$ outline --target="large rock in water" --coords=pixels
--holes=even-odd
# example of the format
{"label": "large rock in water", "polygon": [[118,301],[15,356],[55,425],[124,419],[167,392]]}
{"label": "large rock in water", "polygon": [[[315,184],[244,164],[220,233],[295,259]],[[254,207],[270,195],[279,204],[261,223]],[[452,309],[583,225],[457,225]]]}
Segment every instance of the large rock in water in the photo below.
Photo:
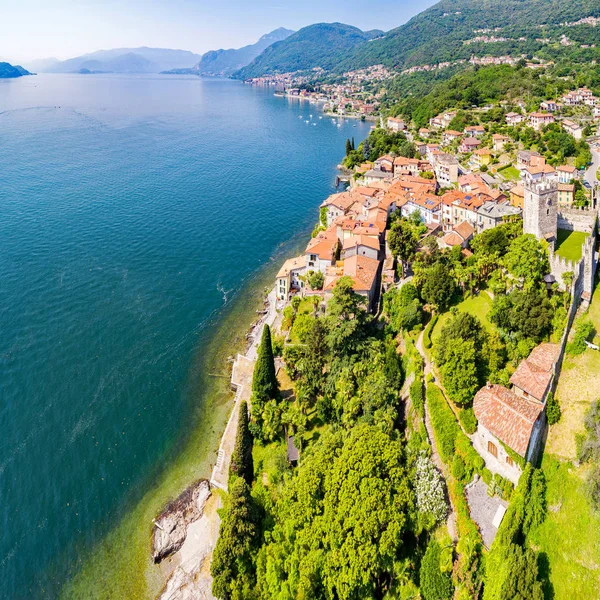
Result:
{"label": "large rock in water", "polygon": [[155,519],[152,540],[152,553],[154,562],[158,563],[181,548],[186,538],[188,525],[199,519],[203,513],[205,505],[211,494],[208,480],[200,480],[188,488],[177,498],[169,503],[160,515]]}

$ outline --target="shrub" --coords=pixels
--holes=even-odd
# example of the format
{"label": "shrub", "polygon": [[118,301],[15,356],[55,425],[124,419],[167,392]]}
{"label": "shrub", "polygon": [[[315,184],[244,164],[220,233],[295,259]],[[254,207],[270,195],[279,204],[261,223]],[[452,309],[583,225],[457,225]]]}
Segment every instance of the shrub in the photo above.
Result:
{"label": "shrub", "polygon": [[547,397],[546,408],[546,413],[548,421],[550,425],[556,424],[560,419],[561,415],[561,409],[559,404],[553,393],[549,393]]}
{"label": "shrub", "polygon": [[437,540],[431,539],[421,565],[420,572],[420,589],[424,600],[450,600],[453,594],[454,588],[451,577],[448,573],[442,573],[440,567],[441,549]]}
{"label": "shrub", "polygon": [[483,459],[476,451],[468,438],[460,429],[455,442],[456,453],[459,454],[464,461],[468,479],[471,479],[474,472],[481,474],[485,466],[485,463]]}
{"label": "shrub", "polygon": [[591,504],[596,510],[600,510],[600,466],[596,465],[593,466],[586,479],[586,483],[585,487],[587,495]]}
{"label": "shrub", "polygon": [[452,464],[452,474],[456,479],[460,481],[464,481],[466,473],[465,468],[465,464],[462,458],[457,454],[455,454]]}
{"label": "shrub", "polygon": [[416,376],[410,387],[410,398],[414,408],[421,417],[423,417],[424,411],[424,402],[423,381],[420,376]]}
{"label": "shrub", "polygon": [[587,339],[591,336],[594,331],[593,324],[589,321],[585,321],[578,323],[573,341],[568,344],[566,349],[568,354],[573,355],[578,355],[583,353],[587,347],[585,343]]}
{"label": "shrub", "polygon": [[417,460],[414,479],[414,484],[417,508],[420,513],[431,521],[429,529],[445,519],[447,513],[447,509],[442,478],[440,474],[431,461],[424,452],[421,452]]}
{"label": "shrub", "polygon": [[477,429],[477,420],[475,416],[474,412],[472,408],[468,408],[466,409],[462,409],[459,413],[459,418],[462,425],[467,434],[471,435],[474,434]]}
{"label": "shrub", "polygon": [[434,313],[425,329],[423,340],[423,344],[425,349],[430,349],[432,346],[431,333],[438,319],[437,313]]}
{"label": "shrub", "polygon": [[461,432],[453,413],[442,394],[441,390],[434,384],[429,383],[426,390],[427,396],[427,400],[436,442],[438,450],[442,459],[446,464],[450,464],[454,454],[456,438]]}
{"label": "shrub", "polygon": [[320,271],[310,271],[307,275],[307,281],[310,287],[314,290],[322,290],[324,283],[324,274]]}
{"label": "shrub", "polygon": [[482,478],[484,482],[488,485],[491,483],[493,476],[490,470],[486,468],[485,467],[482,471]]}

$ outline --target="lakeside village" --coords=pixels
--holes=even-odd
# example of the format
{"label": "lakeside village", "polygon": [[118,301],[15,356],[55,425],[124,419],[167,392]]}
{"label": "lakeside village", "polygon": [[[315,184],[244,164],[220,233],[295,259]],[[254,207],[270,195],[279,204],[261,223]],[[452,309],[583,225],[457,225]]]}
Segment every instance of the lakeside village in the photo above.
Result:
{"label": "lakeside village", "polygon": [[[388,153],[374,160],[356,165],[347,190],[330,196],[320,206],[320,220],[303,254],[285,261],[276,277],[277,309],[290,319],[300,304],[311,298],[324,315],[336,285],[343,278],[350,281],[355,293],[364,297],[369,310],[380,315],[384,311],[384,295],[411,282],[410,266],[403,264],[392,243],[393,225],[400,218],[419,225],[418,249],[422,252],[446,252],[459,257],[466,265],[473,264],[474,255],[471,243],[477,235],[510,223],[539,240],[547,255],[534,260],[549,267],[542,280],[548,290],[564,291],[572,299],[555,342],[543,342],[528,351],[504,385],[488,383],[475,393],[471,403],[477,427],[469,432],[470,441],[489,471],[517,485],[526,463],[539,461],[546,432],[545,403],[555,388],[571,326],[577,312],[585,312],[592,297],[597,264],[598,208],[597,191],[571,163],[552,167],[540,153],[521,149],[508,135],[491,134],[485,125],[468,126],[462,132],[445,129],[456,116],[455,110],[431,119],[430,129],[411,132],[402,119],[388,118],[381,134],[411,139],[420,158],[409,158]],[[545,102],[540,111],[529,115],[513,112],[505,114],[506,126],[527,126],[537,131],[556,121],[551,111],[561,110],[559,104]],[[584,104],[594,107],[594,116],[600,116],[598,101],[589,90],[581,89],[566,95],[563,103],[570,105]],[[567,119],[560,126],[577,140],[582,138],[583,127]],[[510,174],[510,179],[490,174],[493,161]],[[506,504],[500,503],[494,518],[494,529],[500,524]],[[508,290],[523,288],[523,278],[511,280]],[[487,533],[488,548],[494,536]]]}
{"label": "lakeside village", "polygon": [[[552,518],[545,508],[545,472],[539,467],[551,426],[562,427],[561,405],[556,396],[565,353],[599,352],[586,311],[598,310],[594,287],[598,258],[598,195],[595,168],[578,169],[572,153],[551,156],[524,147],[522,134],[554,135],[582,150],[576,160],[589,166],[587,134],[560,120],[560,106],[547,103],[527,116],[521,106],[493,107],[495,120],[483,119],[487,108],[469,111],[478,124],[449,129],[458,114],[454,110],[434,117],[425,131],[394,117],[381,121],[357,148],[347,140],[344,178],[349,186],[321,203],[318,222],[304,252],[281,265],[261,315],[248,334],[248,348],[234,359],[231,382],[237,393],[209,482],[201,480],[172,503],[154,520],[152,552],[167,581],[160,598],[231,597],[232,589],[261,590],[262,597],[275,597],[281,583],[266,573],[288,571],[284,558],[293,551],[300,571],[313,563],[285,532],[324,526],[322,520],[295,521],[304,501],[333,502],[330,514],[346,516],[331,497],[316,499],[322,493],[281,493],[298,485],[309,485],[353,464],[364,464],[366,479],[387,487],[404,468],[400,463],[376,473],[372,471],[388,451],[400,430],[414,477],[408,485],[415,497],[416,526],[402,534],[416,541],[424,530],[432,534],[426,548],[448,548],[447,567],[434,563],[433,576],[444,579],[445,597],[477,597],[481,590],[520,577],[526,570],[510,560],[516,543],[554,517],[570,521],[559,505]],[[381,527],[376,526],[350,551],[371,580],[378,580],[377,563],[361,553],[366,546],[380,548]],[[242,524],[253,515],[253,498],[260,498],[274,519],[260,551],[256,532],[266,524],[255,521],[247,531]],[[379,495],[377,513],[403,521],[407,505],[387,506],[388,492]],[[407,576],[401,586],[414,598],[419,592],[413,558],[406,557]],[[597,100],[583,88],[563,99],[590,110]],[[582,428],[567,419],[560,449],[573,446]],[[533,587],[541,598],[535,555],[523,544]],[[253,569],[237,570],[233,548],[246,547],[245,535],[252,536],[244,559]],[[318,547],[334,556],[335,536],[317,531]],[[572,558],[562,551],[552,564],[572,570]],[[368,500],[356,491],[357,522],[365,526],[360,506]],[[217,514],[222,498],[210,488],[227,491],[230,504]],[[419,576],[422,584],[430,567],[424,559]]]}
{"label": "lakeside village", "polygon": [[[329,115],[367,120],[375,120],[382,109],[381,100],[385,96],[381,84],[390,81],[399,75],[408,75],[421,72],[434,72],[468,64],[474,66],[505,65],[515,66],[523,60],[527,69],[541,69],[551,66],[552,63],[536,58],[527,61],[525,54],[521,57],[508,56],[486,56],[478,57],[474,55],[468,60],[460,60],[435,64],[427,64],[408,68],[399,72],[387,68],[383,65],[376,65],[346,72],[340,78],[340,82],[330,83],[320,83],[316,90],[311,82],[327,76],[322,68],[315,68],[308,74],[300,72],[292,72],[262,76],[246,80],[247,85],[272,86],[276,89],[275,95],[302,99],[321,106],[324,113]],[[567,101],[568,106],[575,105]]]}

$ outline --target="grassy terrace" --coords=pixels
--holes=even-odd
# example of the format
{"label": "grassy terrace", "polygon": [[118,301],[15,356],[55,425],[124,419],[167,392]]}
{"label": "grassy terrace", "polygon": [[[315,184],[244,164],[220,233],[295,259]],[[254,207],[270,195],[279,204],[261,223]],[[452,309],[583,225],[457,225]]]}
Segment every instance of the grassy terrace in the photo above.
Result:
{"label": "grassy terrace", "polygon": [[520,172],[516,167],[512,166],[508,166],[498,171],[498,173],[508,181],[520,181]]}
{"label": "grassy terrace", "polygon": [[591,508],[584,491],[584,478],[586,466],[576,468],[569,462],[562,463],[551,456],[545,455],[542,466],[547,482],[547,497],[548,511],[546,519],[541,525],[529,534],[528,543],[540,551],[540,557],[547,559],[541,562],[547,564],[541,569],[547,571],[550,583],[550,589],[545,590],[545,597],[557,600],[581,600],[598,597],[598,585],[600,569],[600,515]]}
{"label": "grassy terrace", "polygon": [[[542,465],[547,481],[547,492],[548,514],[544,523],[530,533],[528,542],[545,554],[551,587],[545,594],[546,598],[577,600],[598,597],[598,582],[600,578],[600,514],[592,509],[585,493],[585,478],[589,465],[574,466],[573,462],[576,458],[576,436],[584,431],[583,420],[591,402],[600,396],[600,352],[588,349],[580,356],[566,356],[557,389],[557,397],[561,406],[562,414],[560,421],[550,428]],[[585,316],[600,331],[600,287],[597,286],[588,312]]]}
{"label": "grassy terrace", "polygon": [[562,230],[558,230],[557,239],[557,245],[556,254],[564,258],[569,261],[576,263],[582,258],[582,247],[585,240],[588,236],[588,233]]}
{"label": "grassy terrace", "polygon": [[[488,331],[492,333],[495,329],[494,325],[488,321],[487,316],[492,306],[492,298],[483,290],[479,295],[473,296],[468,296],[459,303],[455,305],[459,312],[467,312],[477,317]],[[450,310],[440,315],[432,333],[432,339],[435,345],[435,339],[439,336],[444,325],[452,317]]]}

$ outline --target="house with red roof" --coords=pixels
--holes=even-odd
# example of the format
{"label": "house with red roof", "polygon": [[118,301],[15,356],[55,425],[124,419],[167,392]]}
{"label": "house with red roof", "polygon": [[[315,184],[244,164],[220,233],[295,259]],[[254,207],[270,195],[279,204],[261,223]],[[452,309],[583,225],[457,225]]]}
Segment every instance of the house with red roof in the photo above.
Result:
{"label": "house with red roof", "polygon": [[517,455],[525,461],[535,460],[540,447],[545,422],[543,414],[546,400],[555,376],[555,367],[560,355],[560,349],[557,344],[543,343],[534,349],[529,356],[521,362],[510,380],[512,388],[489,384],[477,392],[473,402],[473,409],[478,422],[478,427],[472,439],[475,448],[484,460],[488,469],[509,479],[516,485],[522,471]]}

